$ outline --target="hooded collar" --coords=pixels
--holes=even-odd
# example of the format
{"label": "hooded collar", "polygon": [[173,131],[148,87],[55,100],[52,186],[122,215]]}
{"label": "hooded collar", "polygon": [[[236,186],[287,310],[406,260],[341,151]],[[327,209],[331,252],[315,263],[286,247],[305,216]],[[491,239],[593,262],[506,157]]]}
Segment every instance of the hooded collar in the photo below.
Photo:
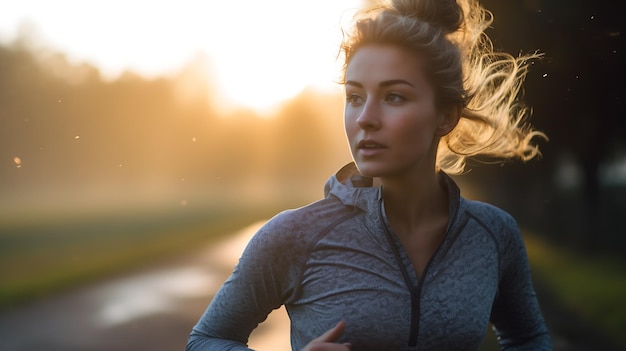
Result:
{"label": "hooded collar", "polygon": [[[344,205],[356,207],[366,212],[370,212],[378,207],[382,197],[381,187],[373,187],[373,178],[360,174],[354,162],[351,162],[343,167],[325,183],[325,197],[334,196],[341,200]],[[440,182],[446,187],[449,199],[449,224],[455,218],[459,208],[460,202],[460,190],[454,180],[448,176],[445,172],[439,171]]]}
{"label": "hooded collar", "polygon": [[376,208],[378,202],[381,197],[381,187],[373,187],[373,178],[367,177],[359,173],[355,164],[352,162],[343,167],[333,176],[326,182],[325,189],[325,197],[334,196],[341,200],[344,205],[356,207],[367,212]]}

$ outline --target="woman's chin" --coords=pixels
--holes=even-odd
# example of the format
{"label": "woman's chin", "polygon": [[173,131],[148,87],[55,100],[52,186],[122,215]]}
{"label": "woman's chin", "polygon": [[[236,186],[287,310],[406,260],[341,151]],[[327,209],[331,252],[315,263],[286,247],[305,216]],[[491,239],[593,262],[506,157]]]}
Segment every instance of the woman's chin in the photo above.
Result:
{"label": "woman's chin", "polygon": [[375,165],[370,162],[362,162],[356,161],[355,163],[358,170],[360,174],[364,176],[374,178],[379,177],[383,174],[385,173],[381,166],[379,165]]}

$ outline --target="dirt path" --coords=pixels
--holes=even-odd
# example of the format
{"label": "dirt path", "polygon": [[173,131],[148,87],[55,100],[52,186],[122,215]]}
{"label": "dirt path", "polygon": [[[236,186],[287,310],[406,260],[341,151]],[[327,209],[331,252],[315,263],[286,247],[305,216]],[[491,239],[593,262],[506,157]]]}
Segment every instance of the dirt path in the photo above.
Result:
{"label": "dirt path", "polygon": [[[184,350],[188,334],[216,291],[232,270],[247,241],[260,224],[260,222],[232,235],[230,239],[199,252],[185,259],[134,272],[119,278],[95,284],[0,313],[0,351],[119,351],[142,350],[161,351]],[[265,323],[256,330],[251,339],[251,345],[261,350],[289,351],[288,320],[284,311],[278,310],[272,314]]]}

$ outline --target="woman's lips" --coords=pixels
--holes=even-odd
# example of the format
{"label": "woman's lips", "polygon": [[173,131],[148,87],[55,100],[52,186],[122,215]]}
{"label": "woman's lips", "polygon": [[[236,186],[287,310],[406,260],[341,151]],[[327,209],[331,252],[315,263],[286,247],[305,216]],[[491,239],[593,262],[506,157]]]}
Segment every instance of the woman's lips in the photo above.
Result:
{"label": "woman's lips", "polygon": [[366,139],[368,140],[361,140],[357,145],[358,152],[363,156],[368,157],[376,156],[384,151],[387,147],[383,144],[374,140]]}

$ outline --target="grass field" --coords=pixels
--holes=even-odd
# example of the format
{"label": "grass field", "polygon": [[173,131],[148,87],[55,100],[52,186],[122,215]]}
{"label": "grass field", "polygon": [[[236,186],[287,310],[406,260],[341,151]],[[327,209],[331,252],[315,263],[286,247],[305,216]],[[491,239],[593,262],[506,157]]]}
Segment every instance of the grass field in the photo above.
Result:
{"label": "grass field", "polygon": [[261,208],[230,207],[225,206],[198,209],[191,211],[187,209],[155,212],[134,212],[47,218],[10,220],[0,223],[0,308],[4,308],[102,277],[124,271],[135,266],[170,257],[199,245],[205,245],[222,236],[258,220],[267,218],[277,212],[272,206]]}
{"label": "grass field", "polygon": [[525,239],[534,277],[541,280],[552,292],[564,306],[591,325],[604,332],[626,349],[626,303],[626,260],[620,257],[577,253],[554,246],[534,235],[525,235]]}

